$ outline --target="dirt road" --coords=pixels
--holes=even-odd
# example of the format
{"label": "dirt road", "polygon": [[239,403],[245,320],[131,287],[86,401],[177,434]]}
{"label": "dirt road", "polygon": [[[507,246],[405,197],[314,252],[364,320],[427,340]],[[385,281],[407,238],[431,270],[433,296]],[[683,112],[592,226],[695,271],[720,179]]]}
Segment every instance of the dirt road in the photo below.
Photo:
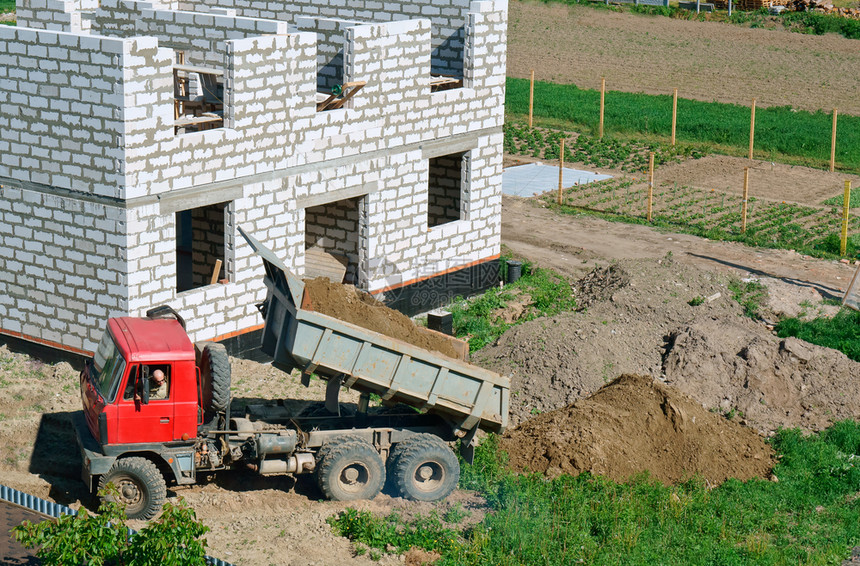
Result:
{"label": "dirt road", "polygon": [[798,287],[812,287],[825,298],[841,298],[856,268],[834,261],[811,258],[793,251],[752,248],[738,243],[714,241],[694,236],[662,232],[647,226],[611,222],[588,216],[562,216],[527,199],[505,196],[503,200],[502,241],[515,253],[526,257],[542,266],[553,268],[574,278],[580,278],[596,266],[602,266],[619,259],[660,258],[671,252],[674,260],[743,277],[770,277]]}

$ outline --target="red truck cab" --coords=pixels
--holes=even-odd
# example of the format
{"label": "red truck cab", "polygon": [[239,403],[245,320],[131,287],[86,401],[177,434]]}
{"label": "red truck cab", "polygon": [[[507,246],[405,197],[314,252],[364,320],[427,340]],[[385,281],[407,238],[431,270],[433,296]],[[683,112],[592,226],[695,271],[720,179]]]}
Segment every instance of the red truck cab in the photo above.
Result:
{"label": "red truck cab", "polygon": [[[196,437],[199,418],[198,373],[196,368],[194,347],[180,322],[171,318],[144,319],[123,317],[110,319],[93,359],[81,374],[81,390],[84,413],[88,427],[94,438],[104,445],[169,442],[179,440],[187,441]],[[161,370],[166,378],[159,395],[149,397],[151,379],[156,370]]]}

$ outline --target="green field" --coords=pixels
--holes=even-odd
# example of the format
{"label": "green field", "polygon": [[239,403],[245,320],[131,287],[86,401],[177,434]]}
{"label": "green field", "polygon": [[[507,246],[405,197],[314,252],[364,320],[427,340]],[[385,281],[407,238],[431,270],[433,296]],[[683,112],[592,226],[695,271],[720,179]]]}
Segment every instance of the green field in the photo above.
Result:
{"label": "green field", "polygon": [[14,11],[16,7],[16,3],[15,0],[0,0],[0,13]]}
{"label": "green field", "polygon": [[460,530],[442,523],[440,519],[456,524],[457,516],[430,516],[406,523],[396,515],[380,517],[350,509],[331,520],[334,530],[358,543],[359,553],[370,552],[372,558],[388,547],[402,552],[413,546],[441,553],[440,565],[561,565],[580,564],[623,565],[778,565],[782,564],[837,565],[850,555],[850,547],[860,544],[860,506],[855,498],[860,480],[860,424],[845,420],[819,435],[806,436],[797,430],[781,430],[771,442],[780,460],[773,472],[779,482],[760,480],[744,482],[730,480],[715,489],[696,478],[678,486],[666,486],[644,475],[622,485],[587,473],[548,480],[542,475],[516,475],[504,470],[504,456],[499,453],[492,436],[479,447],[474,466],[464,465],[461,487],[477,490],[485,496],[492,510],[477,527]]}
{"label": "green field", "polygon": [[[840,257],[841,209],[826,207],[815,207],[751,198],[748,204],[746,232],[742,231],[742,197],[738,195],[683,186],[662,186],[654,189],[652,204],[653,208],[651,225],[672,231],[691,234],[715,240],[736,241],[752,246],[794,250],[807,255],[826,258]],[[643,183],[635,184],[627,179],[611,179],[605,181],[567,188],[562,193],[562,204],[558,206],[556,194],[543,196],[546,206],[567,214],[596,213],[612,220],[635,223],[646,223],[647,203],[647,186]],[[845,252],[848,257],[860,257],[860,217],[852,215],[849,220],[849,235]]]}
{"label": "green field", "polygon": [[[756,109],[755,157],[770,159],[822,168],[828,166],[830,158],[832,115],[821,112],[796,111],[786,106]],[[749,147],[750,108],[733,104],[705,102],[679,98],[676,136],[679,143],[700,145],[710,151],[746,156]],[[610,91],[605,94],[604,135],[647,137],[664,141],[670,139],[672,114],[672,95],[648,95]],[[534,117],[539,124],[595,134],[598,130],[600,93],[596,90],[580,89],[573,85],[561,85],[544,82],[535,82]],[[860,117],[840,115],[838,120],[836,160],[838,169],[848,172],[860,172]],[[508,78],[507,83],[506,112],[513,119],[521,121],[528,115],[529,95],[529,80]]]}

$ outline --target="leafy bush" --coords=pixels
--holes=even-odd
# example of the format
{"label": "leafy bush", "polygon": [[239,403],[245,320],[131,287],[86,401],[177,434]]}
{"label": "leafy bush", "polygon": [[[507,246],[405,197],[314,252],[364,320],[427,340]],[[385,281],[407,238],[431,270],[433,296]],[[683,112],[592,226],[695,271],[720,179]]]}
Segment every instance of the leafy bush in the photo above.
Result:
{"label": "leafy bush", "polygon": [[26,548],[38,547],[37,556],[45,566],[103,565],[118,566],[159,566],[167,564],[179,566],[204,565],[206,540],[201,538],[209,529],[197,521],[195,513],[181,499],[177,506],[166,502],[161,516],[133,536],[129,536],[124,508],[115,502],[105,501],[99,507],[98,514],[89,514],[84,508],[76,515],[63,515],[57,521],[47,520],[35,524],[27,521],[12,529],[13,536]]}
{"label": "leafy bush", "polygon": [[335,533],[373,548],[385,550],[392,546],[400,553],[414,547],[430,551],[445,552],[456,552],[462,544],[458,532],[445,526],[434,512],[427,516],[421,516],[409,522],[403,521],[396,512],[383,517],[374,516],[371,512],[349,508],[344,511],[327,519]]}

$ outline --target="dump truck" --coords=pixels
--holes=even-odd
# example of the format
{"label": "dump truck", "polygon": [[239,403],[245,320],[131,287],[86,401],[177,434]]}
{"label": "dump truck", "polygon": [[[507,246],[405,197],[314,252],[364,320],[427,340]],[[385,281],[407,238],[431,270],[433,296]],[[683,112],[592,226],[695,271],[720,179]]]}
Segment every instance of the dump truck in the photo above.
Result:
{"label": "dump truck", "polygon": [[[83,409],[72,416],[82,459],[81,477],[90,489],[123,503],[130,518],[149,519],[161,510],[169,485],[189,485],[224,470],[243,468],[265,476],[279,474],[314,474],[323,496],[335,500],[372,499],[386,485],[405,498],[430,501],[444,498],[456,487],[460,469],[451,443],[459,440],[461,453],[470,460],[476,431],[502,432],[508,424],[509,380],[493,372],[314,311],[302,280],[292,274],[282,261],[251,236],[241,233],[262,258],[265,270],[266,300],[257,306],[265,320],[260,348],[278,369],[299,374],[306,387],[314,376],[326,381],[325,402],[297,412],[288,409],[293,403],[277,400],[247,405],[241,415],[232,414],[231,365],[224,345],[212,342],[191,343],[182,316],[169,306],[154,307],[143,317],[110,318],[96,351],[79,375]],[[337,397],[344,387],[360,392],[356,408],[349,410]],[[371,396],[381,403],[371,408]],[[110,483],[115,490],[103,490]]]}

